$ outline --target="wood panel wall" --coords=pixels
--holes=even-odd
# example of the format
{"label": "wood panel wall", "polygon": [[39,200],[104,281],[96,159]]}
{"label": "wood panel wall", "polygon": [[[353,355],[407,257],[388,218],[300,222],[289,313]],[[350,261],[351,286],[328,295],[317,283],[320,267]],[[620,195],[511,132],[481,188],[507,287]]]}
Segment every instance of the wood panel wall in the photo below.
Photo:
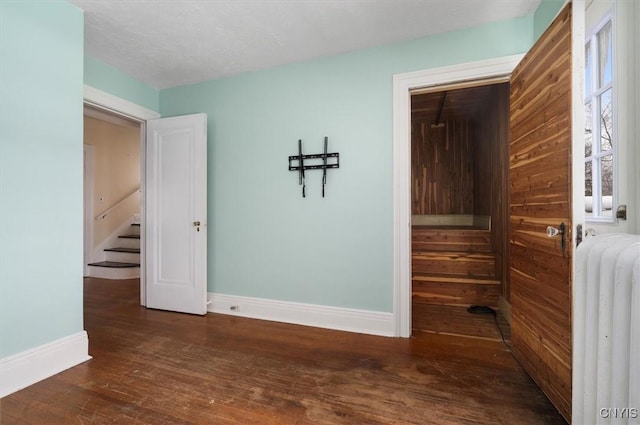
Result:
{"label": "wood panel wall", "polygon": [[473,136],[475,145],[474,149],[476,164],[474,168],[474,202],[473,213],[477,215],[489,215],[492,219],[492,234],[493,246],[496,256],[496,278],[501,281],[501,295],[509,301],[509,261],[508,257],[509,249],[508,229],[509,217],[508,182],[509,146],[509,83],[491,85],[491,91],[486,107],[480,110],[474,124],[475,132]]}
{"label": "wood panel wall", "polygon": [[[571,258],[573,254],[571,188],[572,63],[571,6],[569,2],[512,73],[510,117],[510,240],[512,331],[512,347],[517,359],[567,420],[571,424],[572,378],[572,287]],[[550,238],[545,235],[547,226],[557,227],[564,222],[567,230],[566,247],[562,248],[561,237]]]}
{"label": "wood panel wall", "polygon": [[473,145],[469,121],[447,121],[443,127],[432,128],[432,122],[420,121],[412,122],[412,215],[459,214],[472,214],[474,206],[473,179],[474,175]]}
{"label": "wood panel wall", "polygon": [[510,300],[509,279],[509,240],[508,236],[509,222],[509,83],[491,85],[482,90],[482,99],[475,99],[480,105],[475,113],[465,110],[466,118],[448,121],[443,128],[432,128],[432,121],[421,120],[416,113],[412,123],[412,214],[469,214],[490,216],[492,221],[491,245],[496,257],[496,279],[501,282],[500,292],[505,299]]}

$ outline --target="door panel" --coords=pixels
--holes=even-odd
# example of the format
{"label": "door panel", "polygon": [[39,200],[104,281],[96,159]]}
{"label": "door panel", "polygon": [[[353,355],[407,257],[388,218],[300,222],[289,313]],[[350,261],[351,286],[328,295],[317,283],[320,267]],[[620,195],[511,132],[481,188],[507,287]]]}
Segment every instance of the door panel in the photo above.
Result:
{"label": "door panel", "polygon": [[202,315],[206,313],[207,269],[206,259],[207,243],[206,133],[206,114],[196,114],[148,121],[147,128],[145,228],[146,232],[146,281],[147,307]]}
{"label": "door panel", "polygon": [[[573,252],[571,240],[572,218],[571,197],[572,105],[571,4],[568,4],[514,70],[511,81],[510,132],[510,269],[512,320],[512,342],[514,353],[525,369],[567,420],[571,418],[571,259]],[[546,237],[547,226],[559,227],[562,222],[566,225],[566,238],[565,249],[561,249],[561,237]]]}

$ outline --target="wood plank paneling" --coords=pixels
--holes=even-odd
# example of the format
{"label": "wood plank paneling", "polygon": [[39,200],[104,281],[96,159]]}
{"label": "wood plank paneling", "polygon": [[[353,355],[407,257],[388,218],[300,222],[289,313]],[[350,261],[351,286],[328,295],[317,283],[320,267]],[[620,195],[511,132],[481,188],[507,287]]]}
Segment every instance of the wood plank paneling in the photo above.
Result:
{"label": "wood plank paneling", "polygon": [[[488,99],[491,95],[491,85],[480,85],[471,87],[454,89],[450,90],[417,94],[411,96],[411,102],[412,120],[433,123],[440,117],[440,122],[459,120],[467,120],[471,117],[477,116],[480,110],[485,109],[487,105]],[[444,92],[445,94],[443,104],[442,101]]]}
{"label": "wood plank paneling", "polygon": [[470,135],[469,121],[448,121],[441,127],[431,127],[433,122],[412,120],[412,215],[460,214],[473,214],[473,145]]}
{"label": "wood plank paneling", "polygon": [[495,261],[493,253],[457,252],[449,252],[440,251],[436,252],[420,252],[412,254],[412,269],[414,273],[445,273],[451,275],[455,275],[485,277],[495,275]]}
{"label": "wood plank paneling", "polygon": [[[446,127],[436,128],[432,127],[442,96],[442,92],[412,96],[412,214],[470,213],[478,216],[490,216],[492,225],[487,244],[480,247],[469,239],[460,242],[467,244],[471,251],[495,252],[495,266],[490,273],[500,282],[500,293],[508,299],[508,210],[509,83],[496,84],[448,91],[443,111],[446,117],[457,118],[446,123]],[[431,244],[429,238],[425,239],[413,229],[413,251],[441,250],[448,245],[453,252],[462,249],[463,245],[452,239],[446,243]],[[445,262],[441,257],[436,261],[426,258],[418,258],[414,263],[414,270],[434,270],[445,272],[443,268],[451,266],[454,273],[461,273],[460,261]],[[476,274],[480,271],[478,264],[468,263]],[[456,130],[462,123],[466,126],[467,132]],[[453,237],[454,233],[442,230],[442,234]]]}
{"label": "wood plank paneling", "polygon": [[[510,290],[512,311],[512,343],[515,355],[569,423],[571,412],[571,258],[572,254],[571,227],[571,9],[570,2],[558,16],[513,72],[511,84],[510,129]],[[549,239],[546,235],[546,226],[558,227],[562,221],[567,227],[566,251],[561,249],[559,238]]]}
{"label": "wood plank paneling", "polygon": [[[414,302],[444,305],[466,306],[473,305],[486,305],[497,308],[500,282],[495,279],[495,258],[492,249],[490,231],[478,229],[444,229],[415,226],[412,229],[412,296]],[[412,311],[413,318],[419,322],[424,318],[419,317],[421,310]]]}
{"label": "wood plank paneling", "polygon": [[[441,305],[451,305],[467,307],[471,305],[484,305],[497,308],[498,300],[497,281],[473,279],[456,279],[455,277],[443,276],[440,281],[436,280],[433,275],[430,274],[423,276],[419,274],[414,274],[413,279],[413,293],[412,298],[414,303],[421,303]],[[421,321],[418,313],[414,315],[418,321]]]}
{"label": "wood plank paneling", "polygon": [[[462,307],[458,306],[427,304],[421,303],[414,300],[412,308],[420,313],[421,320],[414,322],[413,327],[414,333],[423,332],[461,336],[467,338],[472,338],[490,340],[502,343],[502,334],[507,342],[510,338],[510,328],[504,317],[498,312],[496,319],[490,314],[470,314],[467,310],[467,306]],[[496,326],[496,320],[497,318],[498,326]],[[499,423],[498,419],[494,423]]]}
{"label": "wood plank paneling", "polygon": [[474,175],[474,214],[492,216],[492,237],[496,260],[496,278],[501,281],[501,295],[509,301],[509,287],[508,256],[509,250],[508,237],[509,207],[508,181],[509,173],[509,83],[490,85],[485,107],[481,109],[475,120],[474,147],[475,158]]}
{"label": "wood plank paneling", "polygon": [[413,252],[438,251],[461,251],[484,252],[492,252],[490,232],[484,230],[470,229],[445,229],[422,226],[412,226],[412,248]]}

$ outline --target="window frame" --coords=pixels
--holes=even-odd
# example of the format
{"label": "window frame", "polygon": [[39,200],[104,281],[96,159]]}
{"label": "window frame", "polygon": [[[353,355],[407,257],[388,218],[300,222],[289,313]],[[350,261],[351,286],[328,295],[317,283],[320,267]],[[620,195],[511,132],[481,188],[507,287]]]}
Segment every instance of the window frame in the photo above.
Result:
{"label": "window frame", "polygon": [[[618,202],[617,147],[618,143],[617,134],[617,79],[616,26],[613,11],[609,10],[586,35],[584,44],[586,53],[586,47],[589,43],[591,47],[589,60],[590,66],[590,93],[586,93],[582,105],[583,114],[587,104],[591,103],[591,132],[592,136],[591,145],[591,154],[583,158],[586,170],[587,163],[591,163],[592,208],[590,213],[585,210],[585,222],[616,224],[617,220],[615,214]],[[599,63],[598,59],[599,53],[598,34],[609,22],[611,26],[611,81],[599,88]],[[600,104],[602,95],[611,89],[611,108],[613,117],[611,124],[611,150],[601,151],[601,133]],[[602,210],[602,172],[601,159],[610,155],[612,159],[612,203],[610,215],[603,215]],[[586,66],[583,71],[585,80],[587,71]],[[585,123],[588,118],[585,113]]]}

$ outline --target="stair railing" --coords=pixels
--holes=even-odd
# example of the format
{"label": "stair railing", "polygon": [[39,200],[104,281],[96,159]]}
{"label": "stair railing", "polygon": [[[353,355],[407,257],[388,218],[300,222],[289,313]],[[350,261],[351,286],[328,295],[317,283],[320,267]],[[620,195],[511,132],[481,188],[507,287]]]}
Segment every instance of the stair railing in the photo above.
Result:
{"label": "stair railing", "polygon": [[106,216],[116,209],[131,197],[142,190],[139,186],[138,188],[107,209],[95,217],[95,220],[100,220],[105,219]]}

